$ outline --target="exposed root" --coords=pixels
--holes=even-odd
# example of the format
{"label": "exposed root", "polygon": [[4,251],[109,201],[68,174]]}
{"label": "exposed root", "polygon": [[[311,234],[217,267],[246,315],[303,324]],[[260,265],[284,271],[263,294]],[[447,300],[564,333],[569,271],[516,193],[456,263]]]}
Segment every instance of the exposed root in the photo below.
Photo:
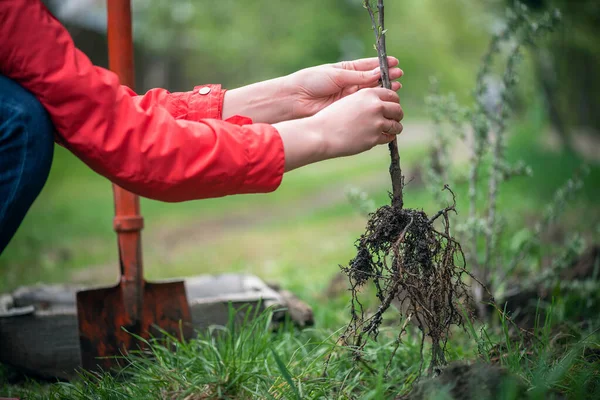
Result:
{"label": "exposed root", "polygon": [[[451,325],[462,325],[463,317],[460,304],[467,308],[470,292],[462,279],[465,272],[464,255],[459,243],[451,236],[448,213],[455,211],[454,193],[447,187],[453,197],[453,204],[439,212],[430,220],[422,210],[405,209],[385,205],[372,214],[367,224],[366,231],[356,243],[357,254],[343,270],[348,276],[352,290],[351,320],[344,334],[345,341],[353,347],[356,360],[360,358],[368,337],[376,340],[383,320],[383,316],[393,303],[399,304],[404,317],[409,317],[432,342],[432,355],[429,371],[446,364],[445,349]],[[367,316],[360,300],[360,288],[370,283],[374,285],[380,305],[375,313]],[[433,222],[441,218],[442,229],[438,230]]]}

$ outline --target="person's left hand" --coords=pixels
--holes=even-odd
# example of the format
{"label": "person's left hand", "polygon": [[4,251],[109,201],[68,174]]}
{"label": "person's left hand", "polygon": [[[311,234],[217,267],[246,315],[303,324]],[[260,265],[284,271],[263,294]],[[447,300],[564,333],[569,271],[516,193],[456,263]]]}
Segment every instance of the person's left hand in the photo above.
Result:
{"label": "person's left hand", "polygon": [[[301,118],[313,115],[334,102],[363,88],[374,87],[378,86],[381,75],[378,58],[374,57],[352,61],[346,61],[333,64],[329,64],[303,69],[284,78],[285,90],[292,100],[292,118]],[[399,60],[393,57],[388,58],[390,80],[398,79],[403,75],[403,71],[397,67]],[[392,90],[397,91],[403,86],[395,80],[392,84]]]}

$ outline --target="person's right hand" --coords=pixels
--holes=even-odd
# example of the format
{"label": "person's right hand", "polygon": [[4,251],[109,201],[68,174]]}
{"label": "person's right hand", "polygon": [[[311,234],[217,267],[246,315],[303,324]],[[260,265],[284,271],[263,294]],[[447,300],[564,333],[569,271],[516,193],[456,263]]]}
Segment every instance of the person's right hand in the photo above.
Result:
{"label": "person's right hand", "polygon": [[402,130],[401,121],[403,117],[403,110],[399,103],[399,97],[394,91],[382,88],[367,88],[350,95],[338,101],[309,118],[284,122],[274,125],[279,132],[284,145],[285,155],[285,170],[289,171],[301,166],[326,159],[352,155],[368,150],[377,145],[391,142]]}
{"label": "person's right hand", "polygon": [[313,116],[323,133],[326,147],[325,152],[332,158],[353,155],[370,149],[379,144],[385,144],[393,140],[396,135],[402,132],[403,127],[400,122],[403,118],[403,112],[397,92],[379,87],[361,90],[332,104]]}

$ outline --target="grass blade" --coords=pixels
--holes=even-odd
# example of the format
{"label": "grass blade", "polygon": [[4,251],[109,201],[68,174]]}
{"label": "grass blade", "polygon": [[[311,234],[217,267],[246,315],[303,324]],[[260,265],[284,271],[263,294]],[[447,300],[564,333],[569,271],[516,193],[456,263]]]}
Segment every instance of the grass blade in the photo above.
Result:
{"label": "grass blade", "polygon": [[297,387],[296,386],[293,381],[293,377],[288,369],[285,364],[273,348],[270,349],[273,355],[277,365],[282,375],[288,384],[292,389],[297,400],[301,400],[301,397]]}

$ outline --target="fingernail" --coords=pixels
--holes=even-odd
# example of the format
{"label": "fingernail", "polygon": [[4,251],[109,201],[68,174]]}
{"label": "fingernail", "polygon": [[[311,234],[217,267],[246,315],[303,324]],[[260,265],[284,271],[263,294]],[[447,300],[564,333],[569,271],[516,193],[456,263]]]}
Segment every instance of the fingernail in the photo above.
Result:
{"label": "fingernail", "polygon": [[375,68],[372,72],[372,75],[378,75],[380,72],[380,67]]}

